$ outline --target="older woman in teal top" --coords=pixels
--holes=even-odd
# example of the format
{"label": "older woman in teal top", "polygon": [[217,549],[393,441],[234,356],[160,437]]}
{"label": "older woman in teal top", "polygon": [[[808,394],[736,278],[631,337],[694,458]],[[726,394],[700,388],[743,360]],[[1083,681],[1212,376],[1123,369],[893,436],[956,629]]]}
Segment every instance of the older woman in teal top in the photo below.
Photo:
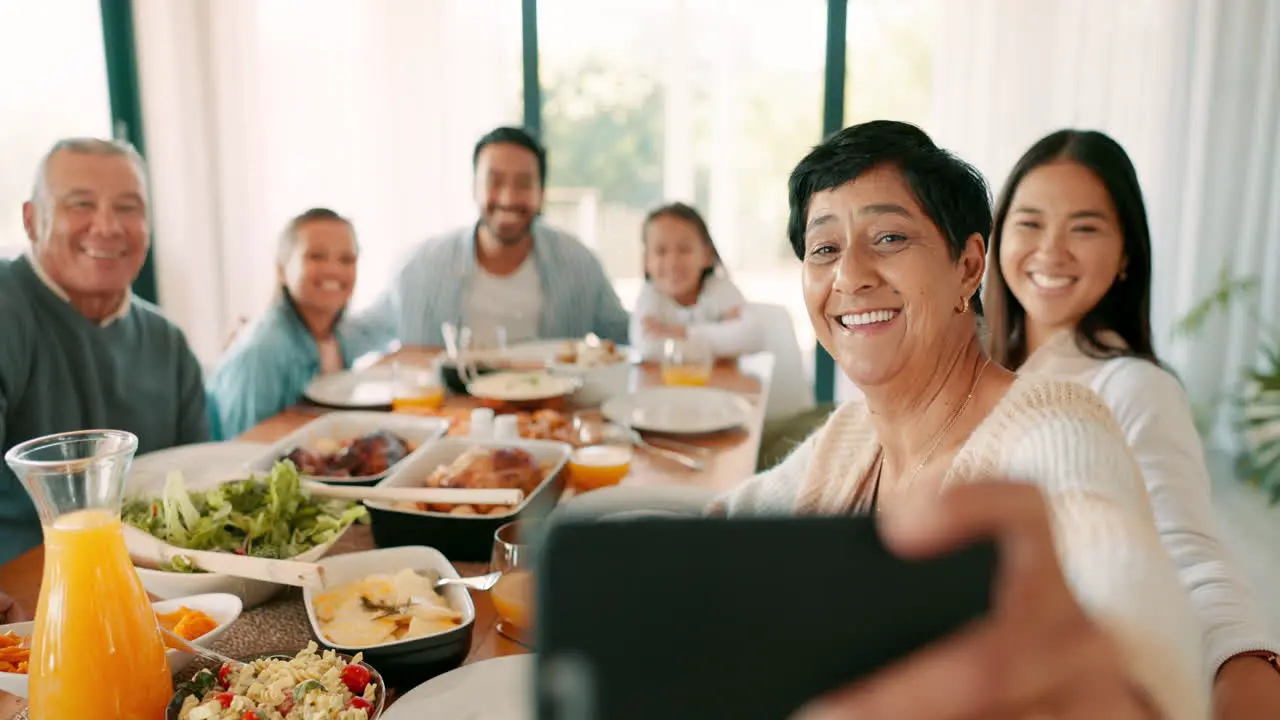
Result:
{"label": "older woman in teal top", "polygon": [[277,259],[280,295],[266,313],[232,343],[211,378],[208,389],[219,436],[230,439],[296,403],[315,375],[346,370],[356,358],[378,348],[376,338],[341,321],[356,281],[358,247],[353,226],[348,219],[328,209],[314,207],[291,220],[280,237]]}

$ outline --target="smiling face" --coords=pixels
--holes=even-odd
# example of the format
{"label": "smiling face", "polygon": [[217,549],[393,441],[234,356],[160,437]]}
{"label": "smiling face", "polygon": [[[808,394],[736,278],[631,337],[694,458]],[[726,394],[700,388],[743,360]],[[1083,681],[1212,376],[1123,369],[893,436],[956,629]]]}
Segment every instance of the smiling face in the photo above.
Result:
{"label": "smiling face", "polygon": [[918,377],[931,372],[946,354],[946,347],[963,347],[965,327],[971,336],[973,321],[956,322],[962,298],[969,298],[979,283],[984,266],[982,238],[976,234],[967,239],[958,262],[952,258],[946,239],[926,214],[898,169],[881,165],[836,188],[815,193],[808,202],[802,276],[806,305],[818,340],[854,383],[866,389],[903,376]]}
{"label": "smiling face", "polygon": [[35,202],[24,205],[24,223],[41,268],[72,298],[118,295],[126,291],[140,272],[149,247],[149,227],[143,181],[133,163],[126,156],[75,152],[63,149],[49,158],[40,195]]}
{"label": "smiling face", "polygon": [[714,266],[714,258],[709,246],[693,223],[671,215],[657,215],[645,227],[645,269],[655,287],[664,295],[684,305],[691,305],[697,301],[703,276],[706,271]]}
{"label": "smiling face", "polygon": [[1088,169],[1071,161],[1057,161],[1039,167],[1026,174],[1016,189],[1002,228],[998,262],[1009,290],[1025,310],[1028,336],[1040,340],[1057,331],[1073,327],[1104,297],[1124,267],[1124,241],[1112,199],[1102,181]]}
{"label": "smiling face", "polygon": [[350,301],[356,280],[357,260],[356,240],[351,225],[339,220],[314,220],[297,227],[292,251],[281,271],[283,283],[300,309],[335,315]]}
{"label": "smiling face", "polygon": [[531,150],[513,143],[498,142],[483,147],[476,158],[475,199],[480,208],[482,224],[497,241],[504,245],[517,245],[528,235],[530,227],[541,208],[543,191],[540,180],[538,158]]}

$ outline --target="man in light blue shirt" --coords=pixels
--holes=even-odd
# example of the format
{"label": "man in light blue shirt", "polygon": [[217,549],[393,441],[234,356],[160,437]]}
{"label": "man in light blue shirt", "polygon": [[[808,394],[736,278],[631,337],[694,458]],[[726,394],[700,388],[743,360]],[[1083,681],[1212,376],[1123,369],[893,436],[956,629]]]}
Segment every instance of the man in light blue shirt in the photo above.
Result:
{"label": "man in light blue shirt", "polygon": [[544,225],[538,218],[542,206],[546,173],[546,153],[536,139],[522,129],[503,127],[490,132],[477,143],[473,157],[475,176],[474,194],[481,214],[477,223],[426,241],[416,249],[372,308],[356,320],[408,345],[443,346],[442,323],[450,322],[467,326],[477,346],[502,335],[511,343],[534,339],[582,337],[589,332],[624,345],[627,341],[628,317],[597,255],[570,234]]}

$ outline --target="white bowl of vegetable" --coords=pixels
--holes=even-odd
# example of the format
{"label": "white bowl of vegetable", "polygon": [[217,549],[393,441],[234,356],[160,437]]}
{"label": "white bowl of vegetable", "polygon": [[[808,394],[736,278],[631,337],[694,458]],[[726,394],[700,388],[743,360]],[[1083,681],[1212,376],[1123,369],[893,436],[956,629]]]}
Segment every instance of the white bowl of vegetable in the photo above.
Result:
{"label": "white bowl of vegetable", "polygon": [[[214,482],[203,488],[188,488],[180,473],[170,473],[160,496],[126,498],[121,515],[128,528],[141,530],[175,547],[313,562],[324,556],[354,522],[367,520],[367,510],[360,504],[311,497],[302,487],[294,464],[281,461],[265,476],[255,474],[226,482]],[[162,599],[217,592],[239,596],[246,610],[267,601],[285,587],[280,584],[199,571],[179,560],[160,569],[134,567],[146,590]],[[131,532],[126,528],[126,543]]]}

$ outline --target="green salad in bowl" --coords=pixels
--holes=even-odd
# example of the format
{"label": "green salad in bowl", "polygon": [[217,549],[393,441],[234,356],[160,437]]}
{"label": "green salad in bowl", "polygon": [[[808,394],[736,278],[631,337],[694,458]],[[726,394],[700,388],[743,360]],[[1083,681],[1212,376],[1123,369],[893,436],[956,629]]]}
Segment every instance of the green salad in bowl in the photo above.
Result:
{"label": "green salad in bowl", "polygon": [[[301,478],[293,463],[287,460],[276,463],[266,478],[254,475],[201,491],[188,490],[180,472],[169,474],[160,497],[136,497],[127,499],[121,509],[124,522],[173,546],[185,549],[226,552],[265,558],[284,559],[295,558],[333,541],[355,522],[368,522],[368,513],[363,505],[337,500],[312,498],[301,486]],[[201,572],[179,555],[161,568],[170,572]]]}

